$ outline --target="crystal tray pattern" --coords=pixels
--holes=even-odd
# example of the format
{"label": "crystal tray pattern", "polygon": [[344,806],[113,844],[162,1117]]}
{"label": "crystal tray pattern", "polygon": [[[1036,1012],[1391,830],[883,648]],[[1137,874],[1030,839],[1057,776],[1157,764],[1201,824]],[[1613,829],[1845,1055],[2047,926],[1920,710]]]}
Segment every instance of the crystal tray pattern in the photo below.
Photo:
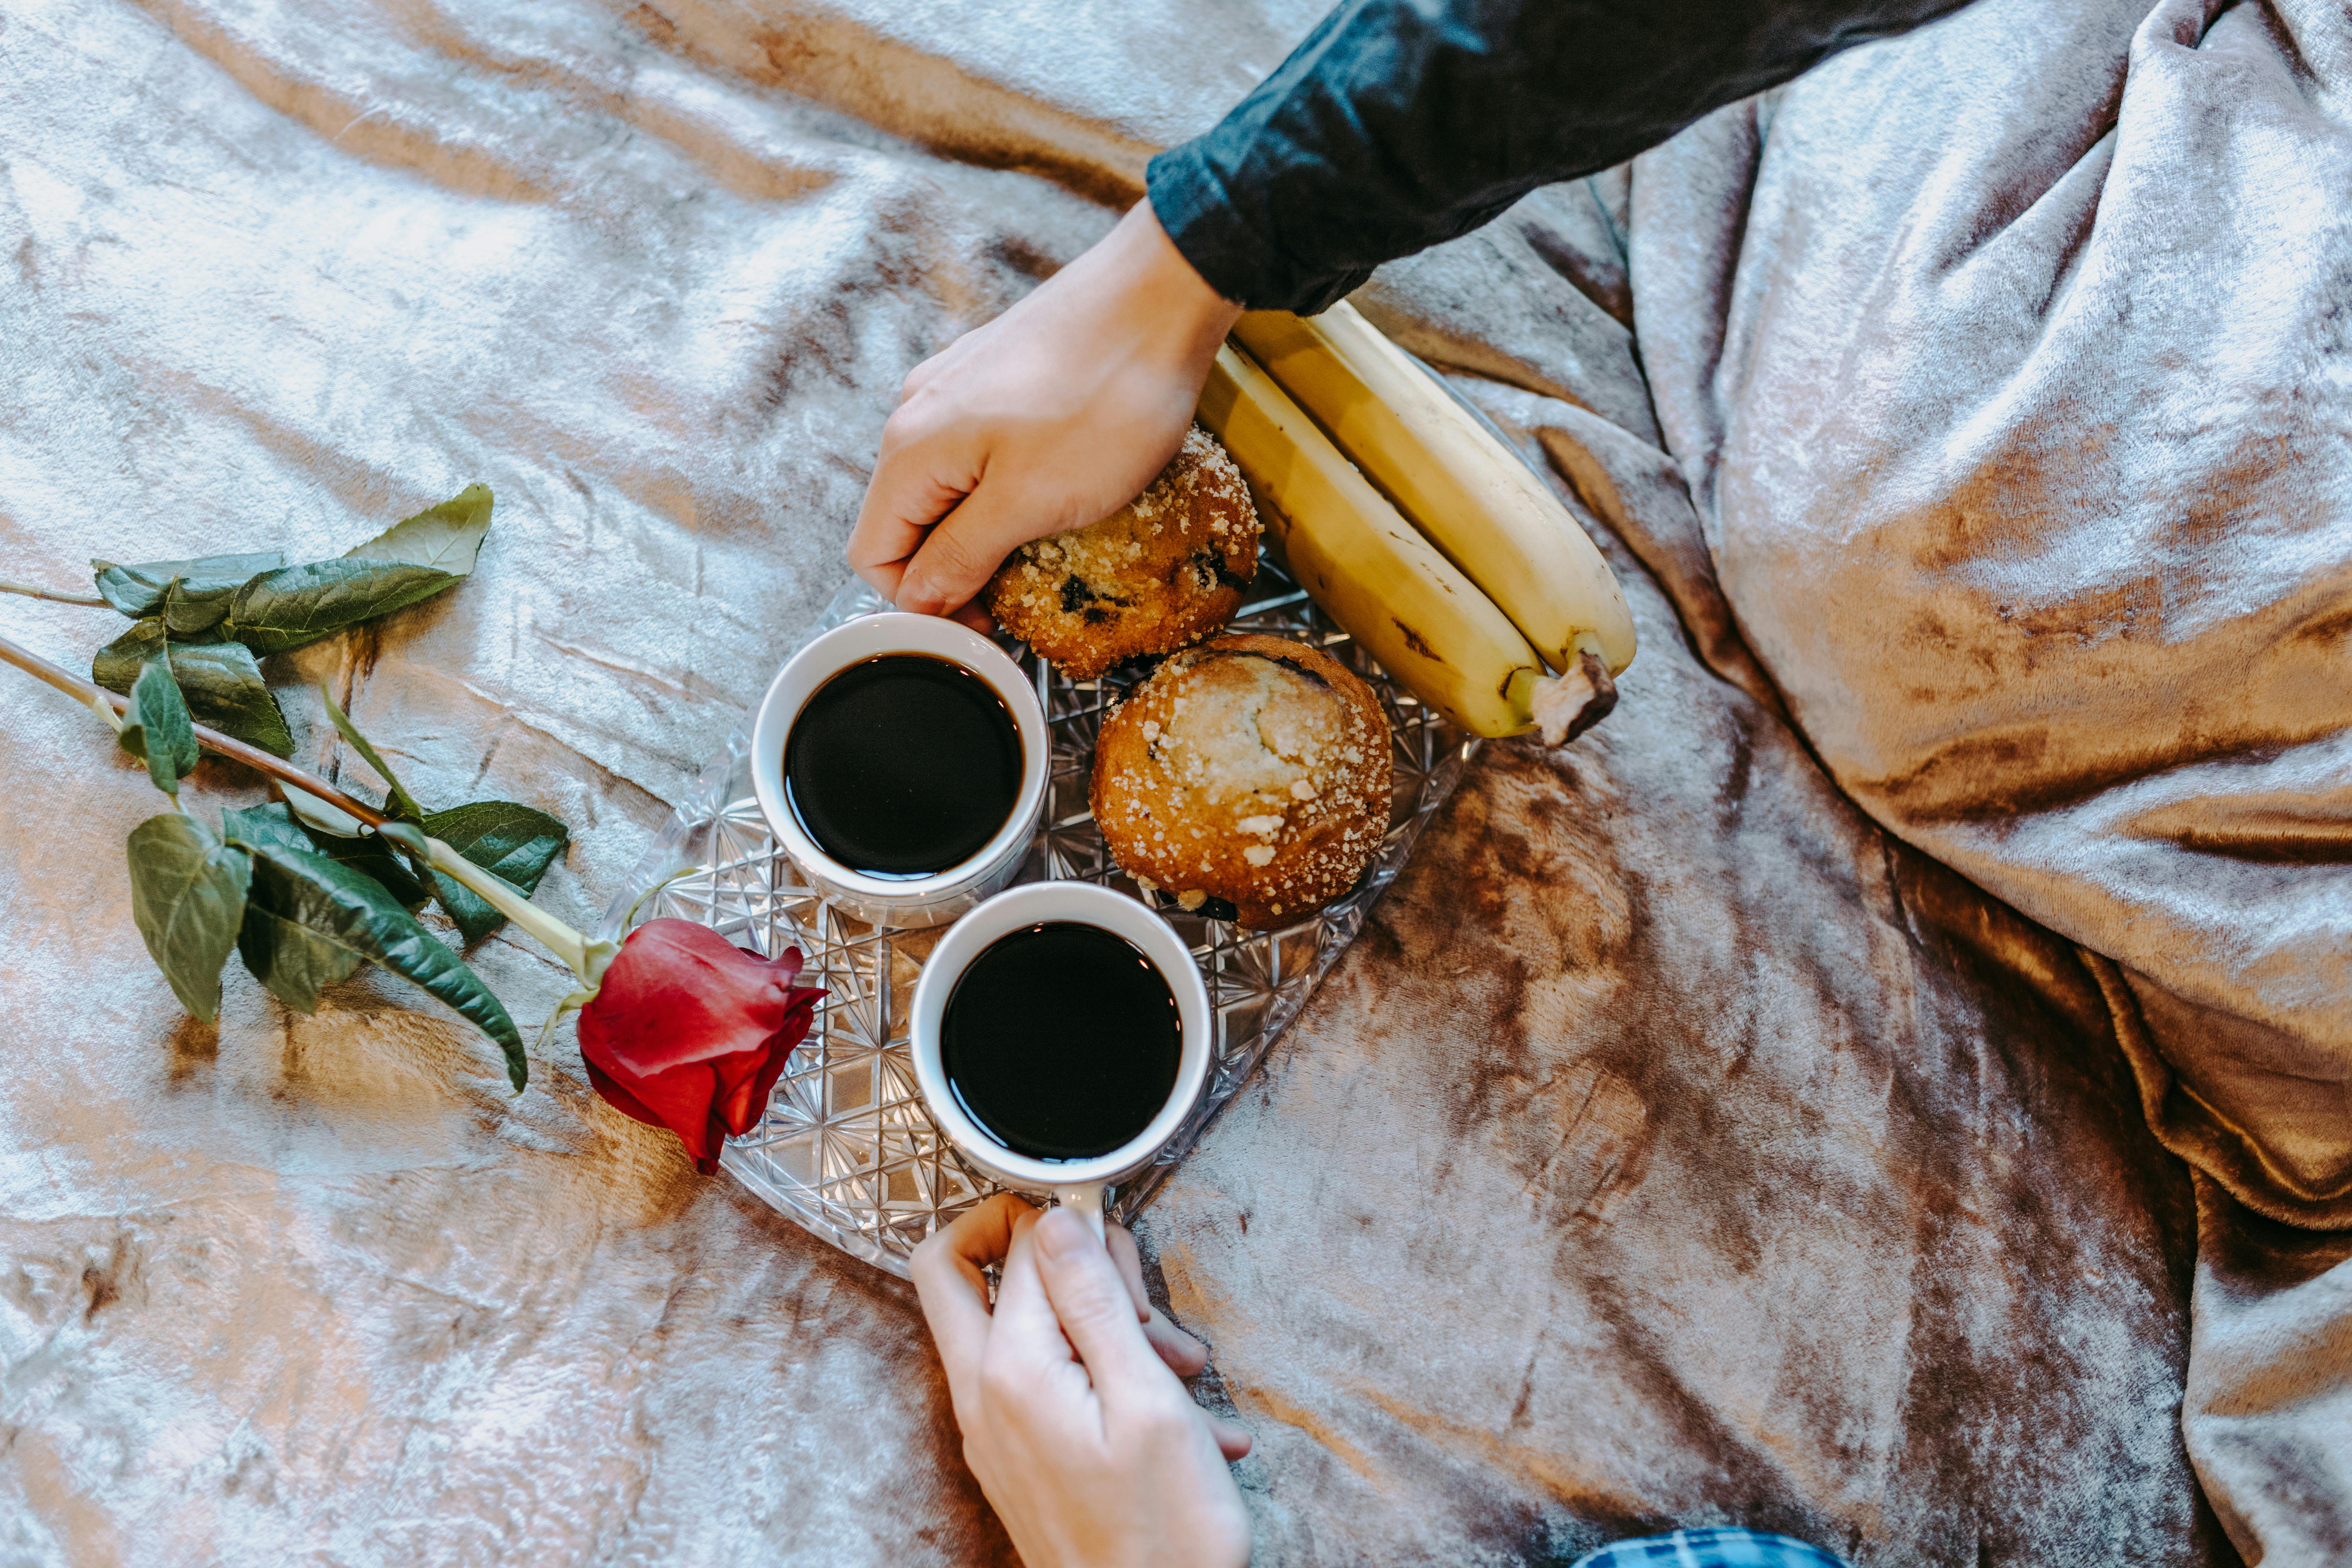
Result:
{"label": "crystal tray pattern", "polygon": [[[793,1054],[759,1125],[724,1147],[720,1163],[763,1199],[815,1236],[902,1278],[914,1246],[991,1190],[940,1139],[919,1101],[909,1057],[906,1018],[917,973],[941,931],[870,927],[817,896],[772,836],[751,792],[748,720],[705,768],[606,914],[601,934],[616,940],[633,921],[662,916],[694,920],[768,957],[797,945],[806,959],[805,982],[825,988],[809,1037]],[[1261,933],[1157,904],[1190,945],[1205,978],[1214,1017],[1213,1063],[1201,1105],[1151,1167],[1113,1194],[1112,1213],[1125,1220],[1139,1210],[1291,1022],[1401,869],[1423,826],[1456,784],[1475,745],[1396,683],[1270,563],[1262,563],[1255,592],[1229,630],[1283,635],[1318,645],[1364,677],[1381,695],[1392,724],[1395,791],[1391,829],[1365,878],[1349,896],[1294,926]],[[1009,641],[1005,646],[1033,677],[1048,719],[1052,752],[1045,813],[1017,881],[1068,878],[1097,882],[1144,897],[1109,858],[1090,818],[1088,791],[1097,727],[1122,693],[1118,679],[1073,682]],[[840,592],[800,644],[853,617],[888,607],[872,590],[855,583]]]}

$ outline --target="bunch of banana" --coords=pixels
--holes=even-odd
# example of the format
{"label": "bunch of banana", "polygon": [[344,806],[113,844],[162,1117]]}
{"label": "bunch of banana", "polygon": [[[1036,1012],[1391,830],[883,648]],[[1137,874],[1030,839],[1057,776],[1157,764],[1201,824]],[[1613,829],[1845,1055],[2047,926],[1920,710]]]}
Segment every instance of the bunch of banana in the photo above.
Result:
{"label": "bunch of banana", "polygon": [[1583,531],[1513,450],[1345,302],[1321,316],[1303,320],[1286,312],[1249,312],[1234,332],[1248,353],[1223,350],[1200,403],[1202,421],[1224,442],[1248,481],[1269,534],[1300,584],[1395,677],[1465,730],[1493,737],[1539,728],[1555,745],[1601,718],[1614,702],[1613,679],[1634,657],[1634,628],[1612,574]]}

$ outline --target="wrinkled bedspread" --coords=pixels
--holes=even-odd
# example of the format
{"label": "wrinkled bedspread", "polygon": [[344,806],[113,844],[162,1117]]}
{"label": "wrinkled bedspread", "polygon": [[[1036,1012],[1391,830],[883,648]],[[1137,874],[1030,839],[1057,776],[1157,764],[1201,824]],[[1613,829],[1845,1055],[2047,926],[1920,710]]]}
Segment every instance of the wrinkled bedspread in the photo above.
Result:
{"label": "wrinkled bedspread", "polygon": [[[1862,48],[1608,176],[1539,192],[1482,233],[1383,270],[1360,301],[1550,463],[1624,578],[1643,641],[1615,715],[1565,752],[1490,745],[1328,988],[1145,1217],[1155,1289],[1217,1354],[1202,1391],[1259,1436],[1239,1469],[1265,1563],[1549,1563],[1643,1526],[1730,1521],[1790,1531],[1870,1564],[2329,1563],[2352,1553],[2352,1117],[2347,1113],[2352,629],[2346,18],[2299,0],[2210,16],[2180,0],[1989,1],[1914,37]],[[75,586],[86,562],[274,547],[325,555],[476,479],[499,497],[478,574],[451,595],[272,664],[308,763],[368,785],[303,688],[327,681],[423,796],[525,799],[573,826],[541,901],[585,924],[824,599],[898,377],[1091,242],[1158,146],[1204,127],[1314,20],[1318,0],[940,3],[11,0],[0,37],[0,577]],[[964,1471],[910,1291],[818,1244],[589,1095],[566,1027],[515,1099],[481,1037],[397,984],[360,977],[301,1017],[235,973],[217,1029],[184,1018],[132,929],[120,843],[160,802],[86,712],[12,674],[0,696],[0,1564],[976,1563],[1012,1556]],[[120,626],[108,612],[0,597],[0,630],[71,664]],[[542,953],[502,933],[473,957],[528,1028],[569,986]],[[255,780],[211,763],[191,800],[256,799]]]}

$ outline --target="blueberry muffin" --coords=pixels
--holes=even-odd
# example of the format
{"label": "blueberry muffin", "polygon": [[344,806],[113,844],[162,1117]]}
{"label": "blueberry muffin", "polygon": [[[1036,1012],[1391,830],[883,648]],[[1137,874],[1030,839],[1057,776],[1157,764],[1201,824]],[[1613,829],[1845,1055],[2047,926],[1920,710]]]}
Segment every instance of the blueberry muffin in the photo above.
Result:
{"label": "blueberry muffin", "polygon": [[1008,558],[984,590],[983,605],[1000,626],[1073,679],[1090,679],[1133,658],[1167,653],[1214,634],[1231,619],[1256,570],[1259,525],[1247,488],[1237,467],[1215,439],[1196,425],[1189,430],[1177,454],[1141,495],[1100,521],[1029,542]]}
{"label": "blueberry muffin", "polygon": [[1389,826],[1391,790],[1391,731],[1379,700],[1364,682],[1321,650],[1279,637],[1235,635],[1173,654],[1102,724],[1090,790],[1094,817],[1116,862],[1150,893],[1165,892],[1178,905],[1262,929],[1292,923],[1354,888]]}

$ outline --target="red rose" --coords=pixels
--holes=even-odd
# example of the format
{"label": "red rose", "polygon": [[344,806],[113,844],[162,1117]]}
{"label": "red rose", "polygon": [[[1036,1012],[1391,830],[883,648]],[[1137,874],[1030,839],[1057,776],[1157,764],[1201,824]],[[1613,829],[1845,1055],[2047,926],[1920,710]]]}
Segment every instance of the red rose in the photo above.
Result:
{"label": "red rose", "polygon": [[796,986],[803,957],[795,947],[771,963],[737,948],[708,927],[678,919],[656,919],[633,930],[605,972],[600,990],[580,1015],[578,1037],[590,1079],[596,1091],[625,1114],[650,1125],[667,1127],[679,1137],[702,1173],[714,1173],[724,1136],[746,1132],[757,1120],[792,1050],[807,1034],[821,989]]}

